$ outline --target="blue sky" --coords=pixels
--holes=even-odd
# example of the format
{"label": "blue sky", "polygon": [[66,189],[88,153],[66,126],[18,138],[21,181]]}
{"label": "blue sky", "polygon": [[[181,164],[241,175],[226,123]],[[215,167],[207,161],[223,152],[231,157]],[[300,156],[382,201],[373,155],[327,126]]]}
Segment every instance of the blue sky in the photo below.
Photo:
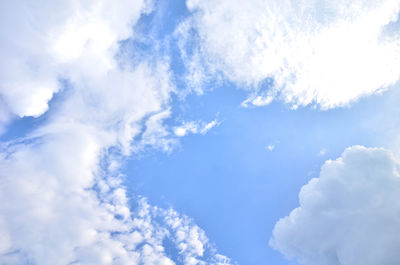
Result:
{"label": "blue sky", "polygon": [[28,1],[0,4],[0,70],[0,264],[184,264],[391,265],[398,264],[400,242],[395,235],[399,230],[400,171],[398,130],[400,125],[399,91],[400,63],[399,13],[400,1],[308,1],[304,3],[255,0],[245,2],[216,0],[158,1],[122,0],[117,2],[97,1],[56,2],[46,1],[34,5]]}

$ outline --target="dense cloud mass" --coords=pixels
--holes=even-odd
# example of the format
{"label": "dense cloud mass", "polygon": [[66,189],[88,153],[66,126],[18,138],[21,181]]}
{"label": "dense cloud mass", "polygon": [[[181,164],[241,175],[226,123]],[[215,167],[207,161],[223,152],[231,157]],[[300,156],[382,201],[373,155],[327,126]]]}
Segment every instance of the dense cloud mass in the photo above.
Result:
{"label": "dense cloud mass", "polygon": [[60,91],[59,79],[74,77],[79,73],[88,76],[99,76],[114,68],[116,63],[113,57],[118,48],[118,41],[128,38],[131,34],[131,27],[137,20],[141,13],[149,9],[149,4],[141,0],[135,1],[120,1],[118,5],[105,1],[48,1],[34,2],[30,1],[4,2],[0,4],[1,13],[0,46],[1,69],[0,78],[0,94],[10,112],[19,116],[38,116],[44,113],[48,108],[47,104],[55,92]]}
{"label": "dense cloud mass", "polygon": [[[162,121],[169,116],[170,97],[175,88],[171,81],[168,63],[161,56],[154,60],[131,63],[124,58],[116,59],[120,41],[132,37],[132,28],[142,14],[151,11],[152,3],[138,0],[113,2],[105,1],[41,1],[40,6],[34,1],[0,2],[1,73],[0,78],[1,121],[3,126],[11,118],[29,116],[37,117],[49,112],[41,126],[22,138],[2,143],[0,153],[0,264],[172,264],[176,261],[188,264],[229,264],[229,259],[216,253],[202,230],[188,218],[173,211],[150,206],[144,199],[139,200],[137,209],[133,211],[122,182],[124,177],[118,171],[121,158],[148,145],[168,150],[172,140],[168,138]],[[49,102],[55,93],[59,93],[55,106],[49,110]],[[178,254],[174,256],[166,251],[165,240]]]}
{"label": "dense cloud mass", "polygon": [[298,259],[302,265],[374,265],[378,264],[387,265],[399,264],[400,256],[399,252],[400,240],[397,233],[400,229],[400,162],[390,151],[383,149],[354,146],[345,150],[341,157],[334,161],[327,161],[322,168],[319,178],[315,178],[302,188],[299,196],[300,206],[292,211],[290,215],[280,220],[275,226],[270,244],[288,257]]}
{"label": "dense cloud mass", "polygon": [[[188,0],[187,7],[195,14],[180,25],[177,34],[181,40],[182,55],[189,70],[188,81],[198,86],[211,75],[217,74],[251,90],[252,94],[243,104],[266,105],[276,98],[280,99],[294,107],[316,104],[323,109],[346,105],[362,96],[380,92],[397,81],[400,74],[400,30],[397,22],[400,3],[392,0],[378,1],[373,0],[367,1],[265,1],[261,0],[239,1],[208,0],[204,1]],[[193,43],[201,43],[193,49]],[[198,37],[194,42],[192,36]]]}

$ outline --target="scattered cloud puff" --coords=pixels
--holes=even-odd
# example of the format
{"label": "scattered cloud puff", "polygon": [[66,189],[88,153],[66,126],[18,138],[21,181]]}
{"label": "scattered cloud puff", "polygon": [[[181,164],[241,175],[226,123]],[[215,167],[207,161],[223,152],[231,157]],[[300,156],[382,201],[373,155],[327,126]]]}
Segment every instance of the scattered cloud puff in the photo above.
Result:
{"label": "scattered cloud puff", "polygon": [[273,151],[275,149],[275,145],[268,145],[267,148],[269,151]]}
{"label": "scattered cloud puff", "polygon": [[[0,121],[5,121],[13,115],[37,117],[48,111],[48,103],[54,94],[62,90],[62,96],[48,114],[42,125],[23,138],[0,144],[0,264],[175,264],[173,260],[190,264],[230,264],[229,259],[217,253],[207,240],[203,231],[188,218],[173,211],[150,206],[145,200],[139,200],[137,211],[132,211],[119,169],[122,159],[145,146],[154,146],[166,150],[170,144],[163,122],[170,114],[169,110],[170,96],[175,90],[167,61],[160,57],[154,60],[135,62],[135,66],[116,58],[120,41],[133,36],[132,27],[143,13],[150,12],[151,3],[138,0],[120,2],[97,1],[44,1],[40,7],[31,1],[0,2],[0,24],[16,26],[0,28],[1,48],[0,98],[3,104],[0,110]],[[165,239],[170,239],[174,248],[178,250],[178,257],[172,258],[165,248]]]}
{"label": "scattered cloud puff", "polygon": [[175,32],[180,38],[180,45],[182,56],[188,70],[188,82],[198,89],[213,76],[219,79],[226,79],[250,90],[252,95],[242,104],[246,106],[251,105],[260,106],[268,104],[275,99],[279,99],[289,104],[294,108],[311,104],[327,109],[346,105],[362,96],[379,93],[398,81],[400,73],[400,30],[397,25],[400,2],[392,0],[377,1],[373,0],[365,1],[307,1],[299,3],[298,1],[265,1],[261,0],[239,1],[205,0],[207,1],[187,0],[187,6],[193,16],[185,20]]}
{"label": "scattered cloud puff", "polygon": [[374,265],[378,264],[393,265],[397,264],[400,258],[398,250],[400,246],[400,241],[397,233],[400,229],[400,173],[400,161],[388,150],[376,148],[367,148],[360,146],[353,146],[345,150],[341,157],[334,161],[329,160],[323,165],[319,178],[313,178],[307,185],[303,186],[299,194],[300,206],[292,211],[290,215],[278,221],[269,244],[290,258],[296,258],[302,265],[351,265],[355,264]]}
{"label": "scattered cloud puff", "polygon": [[317,155],[320,156],[325,156],[327,152],[327,150],[325,149],[321,149],[318,153]]}
{"label": "scattered cloud puff", "polygon": [[194,134],[198,134],[199,133],[204,135],[205,134],[210,130],[220,124],[221,123],[216,120],[212,121],[208,123],[202,122],[186,122],[181,125],[174,128],[174,134],[179,137],[181,137],[185,136],[190,133]]}

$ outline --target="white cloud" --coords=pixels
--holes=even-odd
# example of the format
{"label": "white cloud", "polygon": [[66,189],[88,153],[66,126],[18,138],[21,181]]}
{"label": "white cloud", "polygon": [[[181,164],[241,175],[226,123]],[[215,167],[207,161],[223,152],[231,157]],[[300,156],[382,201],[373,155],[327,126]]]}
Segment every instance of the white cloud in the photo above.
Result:
{"label": "white cloud", "polygon": [[322,149],[318,152],[318,156],[322,156],[326,155],[327,151],[326,149]]}
{"label": "white cloud", "polygon": [[275,145],[268,145],[267,148],[269,151],[273,151],[275,149]]}
{"label": "white cloud", "polygon": [[145,147],[150,146],[153,148],[155,147],[167,152],[171,152],[177,141],[170,137],[170,133],[167,129],[163,124],[164,120],[170,116],[170,109],[163,111],[152,116],[146,121],[145,125],[145,129],[138,143],[134,143],[133,147],[133,151],[138,152],[145,149]]}
{"label": "white cloud", "polygon": [[[67,99],[58,105],[59,109],[50,115],[49,123],[35,131],[22,142],[9,143],[1,153],[0,164],[0,197],[3,202],[0,207],[1,231],[7,241],[0,240],[2,248],[0,264],[68,264],[75,261],[81,264],[125,264],[143,262],[144,264],[165,263],[168,259],[162,249],[161,239],[149,228],[139,242],[131,243],[132,249],[124,246],[142,232],[136,227],[137,219],[130,211],[126,196],[118,172],[114,173],[116,166],[112,154],[107,154],[110,147],[121,146],[122,150],[129,153],[131,139],[142,131],[140,121],[152,113],[158,113],[162,105],[162,87],[144,65],[128,73],[115,73],[119,78],[115,79],[111,73],[101,82],[105,86],[92,86],[82,91],[77,83]],[[107,94],[108,83],[114,84],[113,92],[131,99],[135,107],[117,100],[112,93]],[[116,233],[126,234],[125,242],[112,235]],[[142,106],[135,97],[138,95],[146,95]],[[150,245],[141,249],[136,249],[137,243]],[[125,85],[125,77],[132,82]],[[129,87],[135,85],[134,90]],[[9,259],[16,259],[15,263]],[[133,79],[128,78],[131,74]]]}
{"label": "white cloud", "polygon": [[199,133],[204,135],[205,134],[210,130],[216,126],[220,124],[216,119],[208,123],[202,122],[196,122],[190,121],[192,122],[186,122],[181,125],[174,128],[174,134],[179,137],[181,137],[185,136],[190,133],[195,134]]}
{"label": "white cloud", "polygon": [[290,215],[280,220],[275,226],[270,244],[288,257],[298,259],[302,265],[352,265],[356,264],[371,265],[381,264],[396,265],[400,259],[399,253],[400,241],[398,235],[400,228],[400,172],[400,162],[389,150],[374,148],[366,148],[359,146],[354,146],[345,150],[341,157],[334,161],[328,160],[322,168],[319,178],[312,179],[307,185],[303,186],[299,194],[300,206],[292,211]]}
{"label": "white cloud", "polygon": [[113,57],[118,48],[118,41],[128,38],[131,34],[131,27],[139,17],[142,11],[147,9],[147,3],[141,0],[130,1],[122,0],[117,5],[104,1],[89,1],[84,3],[80,1],[44,1],[39,5],[30,1],[8,2],[1,1],[0,6],[1,13],[0,20],[0,63],[1,67],[0,76],[0,94],[11,112],[21,117],[26,116],[38,116],[44,113],[48,108],[48,102],[56,92],[60,90],[59,78],[74,78],[83,71],[87,76],[97,77],[114,68],[116,63]]}
{"label": "white cloud", "polygon": [[[42,125],[24,138],[5,143],[0,146],[0,264],[174,264],[164,247],[164,239],[169,238],[180,251],[177,259],[216,264],[228,264],[229,260],[217,254],[207,241],[203,231],[188,218],[173,211],[150,206],[145,200],[140,200],[137,211],[132,213],[123,183],[124,176],[119,173],[120,156],[150,145],[167,149],[169,144],[162,121],[170,115],[169,109],[170,95],[176,90],[171,81],[168,63],[163,59],[135,62],[135,68],[127,62],[120,62],[114,57],[119,48],[119,41],[133,36],[132,27],[142,13],[149,11],[149,3],[141,1],[122,1],[118,2],[98,1],[45,1],[39,6],[31,1],[0,3],[0,41],[1,49],[0,98],[3,102],[0,119],[6,121],[10,115],[27,116],[39,116],[48,110],[48,102],[61,87],[58,80],[63,78],[68,84],[61,99],[57,100]],[[172,226],[170,218],[180,225]]]}
{"label": "white cloud", "polygon": [[197,124],[194,122],[187,122],[180,126],[174,128],[174,132],[176,136],[181,137],[182,137],[188,134],[189,133],[197,133]]}
{"label": "white cloud", "polygon": [[391,25],[398,19],[400,3],[394,0],[376,1],[372,0],[366,1],[307,1],[299,3],[295,1],[265,1],[259,0],[237,1],[208,0],[204,1],[188,0],[187,5],[194,15],[182,23],[176,33],[182,40],[180,46],[184,60],[189,69],[189,79],[199,86],[199,78],[207,81],[211,76],[221,76],[251,90],[251,96],[242,104],[260,106],[268,104],[275,98],[280,99],[294,107],[316,104],[323,109],[346,105],[362,96],[379,93],[397,81],[400,74],[400,41],[399,28]]}

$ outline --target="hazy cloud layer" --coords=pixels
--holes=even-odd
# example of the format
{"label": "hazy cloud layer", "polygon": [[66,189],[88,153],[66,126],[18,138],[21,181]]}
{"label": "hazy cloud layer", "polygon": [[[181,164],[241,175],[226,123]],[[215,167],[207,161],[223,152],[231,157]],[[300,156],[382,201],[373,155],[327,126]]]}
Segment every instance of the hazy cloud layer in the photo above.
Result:
{"label": "hazy cloud layer", "polygon": [[302,265],[374,265],[378,264],[391,265],[399,264],[400,256],[399,252],[400,240],[397,233],[400,229],[400,162],[390,151],[383,149],[355,146],[346,149],[340,158],[334,161],[328,160],[322,168],[319,178],[315,178],[302,188],[299,196],[300,206],[292,211],[290,215],[280,220],[275,226],[270,244],[288,257],[298,259]]}

